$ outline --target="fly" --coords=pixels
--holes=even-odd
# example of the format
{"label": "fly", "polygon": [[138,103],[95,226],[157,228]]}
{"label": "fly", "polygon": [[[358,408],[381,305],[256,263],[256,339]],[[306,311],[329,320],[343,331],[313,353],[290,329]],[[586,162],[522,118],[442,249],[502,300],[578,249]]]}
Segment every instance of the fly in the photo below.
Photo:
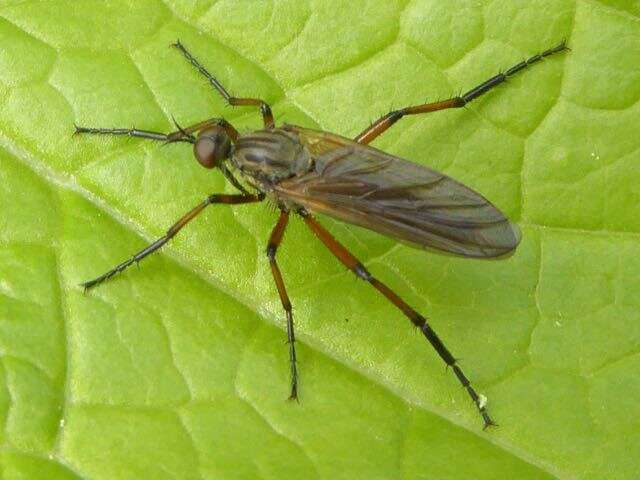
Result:
{"label": "fly", "polygon": [[511,76],[546,57],[568,49],[565,42],[536,55],[487,80],[464,94],[442,101],[406,107],[386,114],[352,139],[331,133],[287,124],[276,126],[270,106],[261,99],[233,97],[179,41],[174,45],[224,99],[230,106],[251,106],[259,109],[265,127],[261,130],[242,135],[223,118],[212,118],[185,128],[176,125],[177,130],[168,134],[139,129],[75,127],[75,134],[122,135],[171,143],[183,142],[192,144],[195,159],[206,169],[218,168],[239,194],[212,194],[182,217],[160,238],[127,260],[100,276],[82,284],[85,290],[93,288],[158,250],[209,205],[218,204],[234,205],[261,202],[267,198],[279,207],[280,215],[267,244],[266,253],[286,318],[290,365],[290,399],[298,398],[298,378],[292,308],[276,258],[291,213],[297,214],[332,254],[358,277],[367,282],[402,312],[424,335],[470,396],[487,427],[495,424],[487,412],[485,396],[478,394],[452,354],[424,317],[375,276],[316,220],[314,214],[319,213],[381,233],[421,248],[433,249],[465,257],[490,258],[503,256],[515,250],[520,240],[519,230],[492,203],[478,193],[446,175],[373,148],[368,144],[405,116],[463,107],[505,81]]}

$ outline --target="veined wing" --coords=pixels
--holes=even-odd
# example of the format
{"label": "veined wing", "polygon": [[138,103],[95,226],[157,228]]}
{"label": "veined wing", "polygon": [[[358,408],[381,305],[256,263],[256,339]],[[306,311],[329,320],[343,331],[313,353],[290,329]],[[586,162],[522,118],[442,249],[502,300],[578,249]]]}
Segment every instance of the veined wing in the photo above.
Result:
{"label": "veined wing", "polygon": [[324,214],[420,246],[469,257],[488,258],[504,255],[515,249],[520,239],[519,231],[497,208],[481,195],[446,175],[334,134],[286,125],[285,129],[298,133],[301,141],[309,150],[315,162],[314,171],[282,181],[275,187],[279,195],[303,206],[310,211]]}

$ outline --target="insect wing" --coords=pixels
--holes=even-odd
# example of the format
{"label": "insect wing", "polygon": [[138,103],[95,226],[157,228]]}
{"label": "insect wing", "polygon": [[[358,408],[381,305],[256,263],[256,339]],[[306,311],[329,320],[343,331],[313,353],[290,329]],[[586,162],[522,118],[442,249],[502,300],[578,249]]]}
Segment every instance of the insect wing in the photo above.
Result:
{"label": "insect wing", "polygon": [[519,231],[500,211],[481,195],[446,175],[334,134],[291,126],[284,128],[296,132],[313,157],[315,164],[314,171],[282,181],[276,187],[278,194],[314,212],[321,213],[420,246],[469,257],[488,258],[504,255],[515,249],[520,239]]}

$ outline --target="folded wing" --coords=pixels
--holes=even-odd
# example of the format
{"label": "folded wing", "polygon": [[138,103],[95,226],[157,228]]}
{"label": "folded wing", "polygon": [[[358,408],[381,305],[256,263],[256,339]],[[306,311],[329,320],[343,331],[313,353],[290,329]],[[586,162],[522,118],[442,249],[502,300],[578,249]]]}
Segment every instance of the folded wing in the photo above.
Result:
{"label": "folded wing", "polygon": [[435,249],[467,257],[488,258],[504,255],[515,249],[520,239],[519,231],[500,211],[481,195],[446,175],[333,134],[290,126],[283,127],[296,132],[315,160],[315,169],[309,173],[280,182],[276,188],[279,195],[305,207],[312,212],[322,213],[422,247]]}

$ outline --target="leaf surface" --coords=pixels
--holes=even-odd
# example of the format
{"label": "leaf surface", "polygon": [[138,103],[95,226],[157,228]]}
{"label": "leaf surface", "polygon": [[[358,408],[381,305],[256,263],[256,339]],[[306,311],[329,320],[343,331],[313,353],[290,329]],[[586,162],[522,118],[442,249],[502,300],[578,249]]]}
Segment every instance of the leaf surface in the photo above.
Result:
{"label": "leaf surface", "polygon": [[[308,1],[156,0],[59,2],[5,1],[0,7],[0,370],[0,407],[3,477],[73,479],[185,478],[632,479],[638,473],[640,453],[640,199],[640,115],[640,11],[633,0],[434,1]],[[450,174],[484,194],[521,225],[524,239],[515,256],[505,261],[475,261],[425,253],[356,227],[321,219],[366,265],[428,318],[488,402],[500,427],[486,432],[464,391],[425,341],[396,310],[334,260],[298,220],[291,222],[278,258],[295,309],[301,381],[301,404],[286,403],[289,379],[283,315],[264,250],[278,213],[266,205],[211,207],[159,254],[85,296],[76,284],[102,273],[164,233],[168,225],[210,193],[232,191],[218,173],[201,170],[185,145],[162,146],[136,139],[72,137],[73,125],[136,127],[170,132],[174,116],[182,126],[221,114],[244,131],[260,127],[260,116],[247,109],[229,109],[169,44],[179,38],[234,94],[263,98],[272,104],[277,120],[353,136],[389,109],[455,95],[566,37],[573,51],[538,64],[466,108],[405,119],[374,143],[377,147]]]}

